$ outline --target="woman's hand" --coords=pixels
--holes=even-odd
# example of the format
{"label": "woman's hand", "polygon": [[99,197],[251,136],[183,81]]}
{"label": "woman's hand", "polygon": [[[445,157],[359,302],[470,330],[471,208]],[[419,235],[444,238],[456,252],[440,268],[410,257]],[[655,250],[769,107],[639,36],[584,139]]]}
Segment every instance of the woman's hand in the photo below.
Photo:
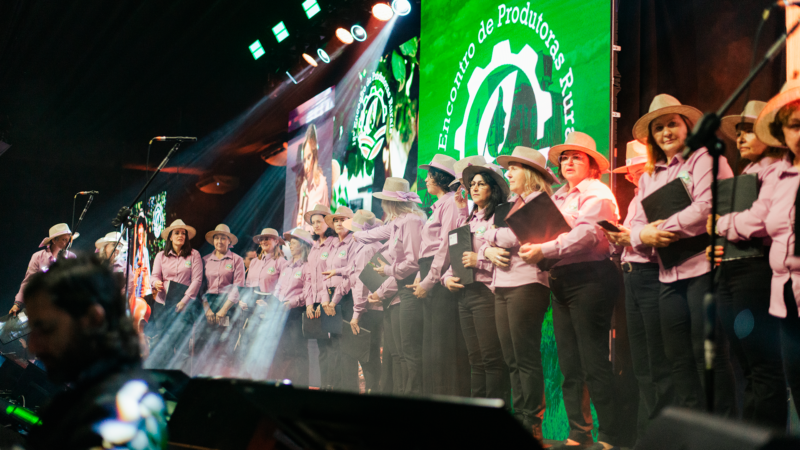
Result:
{"label": "woman's hand", "polygon": [[545,258],[541,248],[541,244],[523,244],[520,248],[519,254],[522,260],[527,263],[532,265],[536,264]]}
{"label": "woman's hand", "polygon": [[14,304],[10,310],[9,313],[11,316],[17,316],[18,312],[22,309],[16,304]]}
{"label": "woman's hand", "polygon": [[474,252],[464,252],[462,256],[462,263],[465,268],[473,268],[477,267],[478,255]]}
{"label": "woman's hand", "polygon": [[205,315],[207,320],[208,325],[215,325],[216,323],[216,315],[210,308],[205,311]]}
{"label": "woman's hand", "polygon": [[505,249],[494,247],[490,247],[484,251],[484,255],[490,262],[496,266],[501,268],[505,268],[509,266],[510,256],[510,252]]}
{"label": "woman's hand", "polygon": [[[712,233],[712,222],[715,226],[716,225],[716,221],[718,221],[720,217],[720,215],[716,214],[716,220],[712,220],[712,218],[711,214],[708,215],[707,224],[707,233],[710,234]],[[716,231],[716,226],[715,229]]]}
{"label": "woman's hand", "polygon": [[324,279],[327,280],[337,275],[337,273],[336,269],[332,269],[334,270],[324,271],[323,270],[322,275],[326,276],[325,277]]}
{"label": "woman's hand", "polygon": [[224,311],[224,308],[221,308],[216,314],[216,324],[218,325],[222,325],[224,319],[228,311]]}
{"label": "woman's hand", "polygon": [[247,311],[248,309],[248,304],[242,301],[238,301],[239,305],[242,311]]}
{"label": "woman's hand", "polygon": [[155,292],[156,293],[163,290],[163,282],[158,280],[156,280],[153,284],[153,289]]}
{"label": "woman's hand", "polygon": [[414,289],[414,295],[418,298],[422,299],[427,297],[427,291],[418,284],[417,283]]}
{"label": "woman's hand", "polygon": [[630,230],[624,227],[619,226],[621,232],[614,232],[606,230],[602,228],[601,229],[607,238],[610,243],[622,247],[626,247],[631,245],[630,236]]}
{"label": "woman's hand", "polygon": [[357,318],[353,318],[350,322],[351,329],[354,335],[358,335],[360,331]]}
{"label": "woman's hand", "polygon": [[385,273],[384,269],[387,265],[382,259],[378,258],[379,266],[375,267],[375,271],[380,275],[382,276],[386,276]]}
{"label": "woman's hand", "polygon": [[317,306],[317,307],[314,312],[314,318],[320,318],[321,316],[321,306]]}
{"label": "woman's hand", "polygon": [[670,244],[679,240],[680,238],[676,233],[672,233],[667,231],[660,230],[656,227],[665,221],[660,220],[651,223],[645,226],[640,233],[640,239],[644,244],[652,247],[661,248],[666,247]]}
{"label": "woman's hand", "polygon": [[306,310],[306,315],[309,319],[313,319],[315,318],[315,314],[313,305],[307,305]]}
{"label": "woman's hand", "polygon": [[325,311],[326,315],[327,315],[332,317],[336,315],[335,307],[336,306],[329,302],[327,302],[321,304],[323,310]]}
{"label": "woman's hand", "polygon": [[[724,246],[715,246],[715,250],[714,254],[715,258],[715,266],[719,266],[722,262],[722,258],[724,255]],[[709,245],[706,249],[707,260],[711,262],[711,248]]]}
{"label": "woman's hand", "polygon": [[[268,305],[266,301],[262,299],[258,299],[257,301],[256,299],[256,305],[259,306],[266,306]],[[286,302],[287,304],[289,303],[287,302]]]}
{"label": "woman's hand", "polygon": [[468,205],[466,191],[463,185],[460,185],[456,192],[454,196],[454,201],[458,209],[465,209]]}
{"label": "woman's hand", "polygon": [[376,303],[381,303],[381,299],[379,297],[376,293],[370,293],[367,298],[369,303],[378,304]]}
{"label": "woman's hand", "polygon": [[184,302],[178,302],[176,305],[175,310],[178,314],[186,308],[186,303]]}
{"label": "woman's hand", "polygon": [[448,277],[445,282],[445,286],[452,292],[456,292],[465,287],[457,282],[460,281],[460,277]]}

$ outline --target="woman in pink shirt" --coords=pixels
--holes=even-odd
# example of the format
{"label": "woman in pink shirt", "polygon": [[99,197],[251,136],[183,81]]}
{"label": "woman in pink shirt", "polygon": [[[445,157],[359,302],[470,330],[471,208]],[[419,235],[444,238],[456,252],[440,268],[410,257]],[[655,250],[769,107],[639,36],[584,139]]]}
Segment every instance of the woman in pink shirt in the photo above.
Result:
{"label": "woman in pink shirt", "polygon": [[[272,364],[269,371],[268,379],[290,379],[294,385],[303,386],[309,386],[309,367],[308,342],[303,335],[302,328],[302,317],[306,310],[306,297],[311,294],[311,275],[308,269],[308,257],[313,244],[312,235],[303,229],[297,228],[293,231],[284,233],[284,239],[288,240],[293,259],[282,270],[274,294],[288,313]],[[263,351],[263,347],[259,346],[253,351]]]}
{"label": "woman in pink shirt", "polygon": [[746,383],[743,418],[764,425],[776,428],[785,428],[788,411],[786,403],[786,385],[780,348],[780,328],[778,319],[769,314],[771,269],[769,263],[769,238],[762,240],[767,235],[764,222],[771,208],[771,198],[781,170],[789,168],[791,164],[785,160],[786,149],[771,147],[759,140],[753,129],[756,119],[766,106],[765,102],[749,101],[741,115],[726,116],[722,120],[721,132],[735,141],[743,159],[750,162],[744,169],[743,174],[756,174],[760,184],[759,198],[747,211],[729,214],[718,219],[717,232],[732,242],[755,240],[762,241],[766,248],[763,257],[747,258],[721,262],[718,270],[717,311],[722,327],[743,370]]}
{"label": "woman in pink shirt", "polygon": [[468,219],[473,252],[464,252],[462,259],[463,266],[473,269],[474,281],[466,285],[462,284],[460,278],[454,277],[452,267],[444,275],[447,288],[454,293],[458,303],[461,328],[468,352],[471,371],[471,396],[478,398],[495,398],[505,400],[509,399],[510,381],[508,368],[504,360],[497,328],[495,313],[495,297],[491,287],[494,269],[493,264],[477,253],[486,242],[483,235],[492,227],[497,206],[505,202],[509,194],[509,189],[501,170],[488,166],[475,165],[465,169],[463,175],[464,182],[469,188],[474,207]]}
{"label": "woman in pink shirt", "polygon": [[367,244],[383,239],[388,239],[387,253],[391,254],[394,260],[390,265],[383,264],[375,269],[378,273],[396,280],[400,299],[399,320],[402,348],[407,370],[404,393],[412,395],[422,395],[422,365],[423,311],[422,300],[415,296],[411,287],[414,283],[419,268],[418,259],[421,240],[420,231],[424,225],[425,216],[418,205],[421,201],[418,195],[410,190],[408,181],[401,178],[390,177],[385,180],[383,191],[372,195],[382,201],[381,205],[384,211],[392,220],[384,226],[368,232],[362,231],[353,235],[361,242]]}
{"label": "woman in pink shirt", "polygon": [[[695,108],[681,104],[677,99],[665,94],[655,96],[649,111],[635,123],[633,136],[648,147],[648,158],[636,197],[640,202],[668,183],[678,178],[682,180],[692,200],[692,205],[663,221],[649,222],[643,209],[636,212],[631,224],[630,241],[635,249],[643,251],[650,247],[666,247],[679,240],[704,234],[711,205],[711,171],[713,159],[706,148],[697,149],[686,159],[683,155],[686,137],[694,122],[703,115]],[[703,250],[672,267],[666,267],[659,256],[659,280],[661,284],[659,299],[662,334],[665,352],[672,366],[672,375],[675,388],[674,405],[697,409],[705,409],[704,378],[704,316],[703,299],[708,289],[710,267]],[[715,357],[714,412],[721,415],[733,415],[735,407],[732,369],[724,333],[717,333],[718,350]],[[732,172],[725,159],[719,159],[719,179],[731,178]]]}
{"label": "woman in pink shirt", "polygon": [[[154,331],[150,339],[150,355],[147,361],[147,366],[158,369],[183,369],[191,352],[189,339],[191,334],[191,324],[197,311],[189,306],[194,304],[202,284],[203,264],[199,252],[192,248],[190,241],[196,235],[196,230],[177,218],[170,226],[163,230],[160,237],[166,241],[165,249],[157,254],[154,261],[151,279],[152,289],[155,294],[155,301],[149,325]],[[166,290],[169,283],[179,283],[188,286],[184,295],[171,310],[166,309]]]}
{"label": "woman in pink shirt", "polygon": [[520,255],[527,263],[534,264],[546,258],[557,260],[549,272],[549,283],[554,295],[553,305],[553,323],[559,358],[559,364],[564,377],[562,388],[564,403],[570,423],[570,435],[565,445],[570,448],[592,445],[591,431],[593,427],[588,403],[585,399],[586,387],[596,410],[599,424],[598,444],[605,448],[614,445],[619,437],[615,417],[612,367],[609,356],[608,340],[613,310],[622,282],[619,271],[610,259],[609,243],[597,225],[597,221],[617,222],[618,210],[612,191],[598,179],[610,166],[605,157],[597,151],[595,141],[583,132],[570,132],[564,144],[552,147],[549,152],[549,160],[557,165],[561,176],[567,181],[551,198],[572,227],[571,231],[543,244],[524,244],[520,249]]}
{"label": "woman in pink shirt", "polygon": [[[253,241],[259,245],[259,253],[251,262],[246,278],[246,287],[252,287],[261,292],[268,294],[272,294],[282,271],[288,264],[284,256],[282,248],[285,243],[282,237],[278,234],[277,230],[270,228],[266,228],[258,235],[253,237]],[[247,306],[242,305],[242,309],[247,309]],[[240,305],[244,302],[240,301]]]}

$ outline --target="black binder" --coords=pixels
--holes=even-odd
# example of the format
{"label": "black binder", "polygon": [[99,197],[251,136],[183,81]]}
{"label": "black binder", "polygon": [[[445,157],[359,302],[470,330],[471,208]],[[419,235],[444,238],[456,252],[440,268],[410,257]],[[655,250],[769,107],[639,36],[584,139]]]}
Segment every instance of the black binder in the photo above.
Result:
{"label": "black binder", "polygon": [[494,213],[494,225],[498,228],[509,227],[505,220],[513,205],[513,204],[509,202],[505,202],[500,204],[496,206]]}
{"label": "black binder", "polygon": [[[342,334],[342,329],[340,325],[340,319],[343,317],[341,304],[337,304],[335,307],[335,316],[330,316],[326,313],[324,308],[321,308],[321,314],[320,318],[322,322],[322,330],[327,333],[336,334]],[[332,299],[335,290],[331,289],[329,292],[329,298]]]}
{"label": "black binder", "polygon": [[343,353],[354,358],[363,363],[369,362],[369,355],[371,332],[365,328],[361,327],[358,335],[353,334],[350,322],[346,320],[341,320],[341,349]]}
{"label": "black binder", "polygon": [[368,288],[370,292],[375,293],[388,278],[377,273],[373,268],[380,267],[379,260],[384,262],[385,264],[389,265],[388,261],[381,253],[376,252],[372,258],[359,275],[360,281]]}
{"label": "black binder", "polygon": [[[717,213],[721,216],[734,212],[743,212],[750,208],[757,199],[759,194],[759,182],[756,174],[746,174],[718,181],[717,200]],[[763,242],[760,238],[745,241],[733,242],[723,238],[724,255],[723,262],[746,258],[763,257],[765,253]]]}
{"label": "black binder", "polygon": [[28,326],[28,318],[25,310],[21,310],[16,317],[10,314],[0,317],[0,341],[4,345],[8,344],[29,334],[30,330]]}
{"label": "black binder", "polygon": [[[676,178],[649,195],[642,200],[642,206],[649,223],[659,220],[664,220],[692,205],[693,200],[686,186],[681,178]],[[663,265],[667,269],[677,266],[682,262],[705,251],[710,241],[707,232],[697,236],[686,238],[682,238],[666,247],[656,249]]]}
{"label": "black binder", "polygon": [[474,282],[474,269],[464,267],[462,258],[464,252],[470,252],[474,251],[472,245],[472,235],[469,224],[466,225],[455,229],[449,232],[449,248],[450,264],[453,270],[453,276],[460,278],[459,283],[465,286]]}
{"label": "black binder", "polygon": [[[561,234],[571,231],[571,227],[567,223],[562,214],[550,197],[542,193],[518,208],[514,204],[506,215],[505,221],[522,244],[529,243],[537,244],[548,242],[556,238]],[[554,259],[544,259],[536,264],[543,271],[548,271],[560,260]]]}
{"label": "black binder", "polygon": [[167,281],[163,283],[166,292],[165,301],[165,307],[169,310],[174,309],[179,302],[183,299],[189,286],[175,281]]}
{"label": "black binder", "polygon": [[[322,318],[309,319],[305,312],[303,312],[302,317],[302,329],[303,335],[305,339],[328,339],[329,337],[328,332],[324,331],[322,325]],[[321,313],[324,315],[324,312]]]}

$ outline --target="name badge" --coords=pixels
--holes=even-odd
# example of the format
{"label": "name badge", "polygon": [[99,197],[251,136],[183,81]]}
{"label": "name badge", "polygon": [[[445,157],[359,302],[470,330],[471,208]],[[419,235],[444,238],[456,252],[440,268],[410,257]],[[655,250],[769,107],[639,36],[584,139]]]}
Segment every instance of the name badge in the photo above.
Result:
{"label": "name badge", "polygon": [[329,253],[327,252],[323,252],[321,255],[321,259],[323,260],[327,260],[329,256]]}
{"label": "name badge", "polygon": [[186,266],[184,267],[190,268],[192,267],[192,263],[191,260],[187,260],[188,261],[185,261],[184,265]]}
{"label": "name badge", "polygon": [[688,186],[692,184],[692,180],[690,175],[689,174],[685,169],[678,174],[678,178],[679,178]]}
{"label": "name badge", "polygon": [[484,234],[486,230],[486,227],[484,226],[482,226],[478,228],[475,233],[477,234],[475,235],[479,235],[479,236]]}
{"label": "name badge", "polygon": [[228,263],[230,264],[226,264],[225,267],[228,270],[233,270],[233,268],[232,264]]}
{"label": "name badge", "polygon": [[269,275],[270,273],[271,275],[276,273],[276,271],[274,267],[270,267],[270,269],[269,267],[267,271]]}
{"label": "name badge", "polygon": [[341,250],[338,255],[339,258],[342,259],[346,258],[347,254],[347,251],[345,250]]}
{"label": "name badge", "polygon": [[298,271],[294,274],[294,278],[299,279],[300,279],[302,275],[302,271]]}

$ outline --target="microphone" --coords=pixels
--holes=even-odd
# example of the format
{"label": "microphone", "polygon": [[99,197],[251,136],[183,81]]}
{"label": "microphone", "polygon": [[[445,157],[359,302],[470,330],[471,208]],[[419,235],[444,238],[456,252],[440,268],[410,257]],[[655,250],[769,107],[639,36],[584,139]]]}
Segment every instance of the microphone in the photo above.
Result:
{"label": "microphone", "polygon": [[79,192],[75,195],[88,195],[99,194],[99,191],[82,191],[80,192]]}
{"label": "microphone", "polygon": [[153,141],[168,141],[189,142],[193,142],[197,141],[197,137],[175,136],[158,136],[154,138],[153,137]]}

